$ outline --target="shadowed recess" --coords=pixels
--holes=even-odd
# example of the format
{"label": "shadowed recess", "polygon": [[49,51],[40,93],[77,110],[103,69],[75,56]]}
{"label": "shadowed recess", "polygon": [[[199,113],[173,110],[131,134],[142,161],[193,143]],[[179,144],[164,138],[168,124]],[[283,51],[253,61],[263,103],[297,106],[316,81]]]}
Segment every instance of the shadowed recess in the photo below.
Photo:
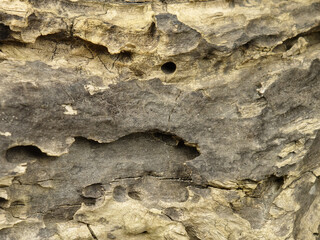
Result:
{"label": "shadowed recess", "polygon": [[6,154],[6,158],[8,162],[17,163],[22,163],[45,158],[47,158],[49,157],[38,148],[38,147],[30,145],[25,145],[27,146],[19,146],[13,147],[7,150]]}
{"label": "shadowed recess", "polygon": [[9,37],[10,33],[10,28],[7,26],[3,24],[0,24],[0,41],[3,40],[7,39]]}

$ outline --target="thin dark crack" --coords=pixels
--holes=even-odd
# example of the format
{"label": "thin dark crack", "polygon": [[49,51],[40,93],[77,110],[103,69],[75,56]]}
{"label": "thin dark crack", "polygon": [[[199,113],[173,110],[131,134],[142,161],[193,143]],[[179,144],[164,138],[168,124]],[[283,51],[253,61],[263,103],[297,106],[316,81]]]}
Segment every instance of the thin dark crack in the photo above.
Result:
{"label": "thin dark crack", "polygon": [[173,181],[171,180],[181,182],[186,182],[193,183],[192,179],[190,178],[173,178],[175,177],[170,178],[158,177],[154,177],[157,178],[162,181],[167,181],[165,180],[169,181]]}
{"label": "thin dark crack", "polygon": [[226,188],[220,187],[222,188],[209,185],[200,185],[194,184],[194,183],[191,177],[180,178],[176,177],[165,177],[157,176],[153,174],[146,174],[148,175],[134,176],[120,178],[116,178],[111,182],[117,182],[120,180],[136,180],[141,179],[145,177],[152,177],[157,179],[160,181],[173,181],[189,183],[191,185],[198,188],[208,188],[210,187],[215,188],[231,190]]}
{"label": "thin dark crack", "polygon": [[19,185],[34,186],[39,185],[41,183],[48,181],[62,182],[65,180],[63,179],[57,179],[59,178],[51,179],[39,180],[33,183],[27,183],[23,182],[18,178],[21,176],[18,176],[14,177],[13,181],[15,181],[15,183]]}
{"label": "thin dark crack", "polygon": [[87,44],[84,44],[85,48],[89,51],[92,57],[88,59],[94,59],[94,55],[93,52]]}
{"label": "thin dark crack", "polygon": [[171,118],[171,114],[172,115],[177,106],[177,102],[182,93],[182,92],[180,89],[179,92],[176,98],[175,99],[175,104],[169,113],[168,120],[168,124],[170,129]]}
{"label": "thin dark crack", "polygon": [[58,44],[56,41],[55,47],[53,51],[53,53],[51,57],[51,60],[53,60],[56,54]]}
{"label": "thin dark crack", "polygon": [[80,204],[62,204],[64,205],[60,205],[54,206],[58,208],[73,207],[79,207],[82,205]]}
{"label": "thin dark crack", "polygon": [[69,33],[70,37],[73,38],[73,30],[74,26],[75,18],[73,18],[70,26]]}
{"label": "thin dark crack", "polygon": [[311,170],[306,170],[308,171],[304,171],[300,173],[300,176],[299,176],[295,179],[288,185],[287,184],[286,188],[291,188],[292,186],[292,185],[296,184],[296,182],[300,180],[304,175],[309,173],[311,174],[318,179],[319,177]]}
{"label": "thin dark crack", "polygon": [[145,176],[138,176],[134,177],[126,177],[120,178],[122,177],[118,178],[116,178],[112,181],[115,182],[116,182],[120,180],[134,179],[135,180],[143,178]]}
{"label": "thin dark crack", "polygon": [[98,239],[94,232],[88,223],[87,225],[86,223],[88,230],[89,230],[92,237],[94,239],[98,240]]}
{"label": "thin dark crack", "polygon": [[106,65],[102,60],[99,55],[98,53],[97,56],[99,60],[104,67],[108,72],[111,72],[107,67]]}
{"label": "thin dark crack", "polygon": [[67,94],[72,101],[73,102],[75,102],[74,98],[68,93],[66,89],[62,86],[62,90]]}
{"label": "thin dark crack", "polygon": [[[177,221],[174,220],[170,215],[163,212],[161,213],[163,214],[171,220],[171,221],[176,222],[177,222]],[[179,220],[178,223],[179,222],[180,222]]]}
{"label": "thin dark crack", "polygon": [[185,178],[169,177],[165,177],[157,176],[153,174],[146,174],[148,175],[135,176],[119,178],[116,178],[112,181],[114,182],[118,182],[120,180],[135,180],[142,179],[144,177],[151,177],[159,179],[161,181],[170,181],[187,182],[193,184],[193,182],[191,178]]}
{"label": "thin dark crack", "polygon": [[116,61],[118,61],[118,60],[120,56],[120,54],[118,54],[112,65],[112,68],[110,69],[113,69],[115,65]]}

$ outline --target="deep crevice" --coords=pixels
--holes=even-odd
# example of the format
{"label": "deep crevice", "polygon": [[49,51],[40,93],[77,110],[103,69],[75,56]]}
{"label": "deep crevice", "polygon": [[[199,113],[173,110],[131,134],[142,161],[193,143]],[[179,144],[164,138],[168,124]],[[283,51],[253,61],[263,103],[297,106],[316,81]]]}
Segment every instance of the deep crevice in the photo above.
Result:
{"label": "deep crevice", "polygon": [[294,46],[292,45],[296,44],[299,38],[302,37],[306,38],[308,42],[308,45],[313,45],[319,43],[320,43],[320,26],[316,26],[318,27],[315,27],[306,32],[301,33],[291,38],[286,39],[283,43],[278,45],[275,48],[274,46],[273,52],[284,52],[289,50]]}
{"label": "deep crevice", "polygon": [[[110,54],[108,48],[102,45],[96,44],[86,40],[79,37],[70,35],[71,34],[66,31],[62,31],[60,32],[46,35],[40,36],[37,38],[37,42],[39,40],[46,40],[61,43],[69,43],[72,47],[74,44],[78,44],[84,46],[90,51],[94,52],[97,54],[104,54],[113,55],[111,54]],[[26,45],[27,44],[16,40],[12,40],[13,43],[18,44],[22,44]]]}
{"label": "deep crevice", "polygon": [[152,22],[152,23],[149,28],[149,34],[152,39],[155,35],[157,30],[155,22]]}
{"label": "deep crevice", "polygon": [[9,37],[10,33],[10,28],[7,26],[3,24],[0,24],[0,41],[5,40]]}
{"label": "deep crevice", "polygon": [[16,146],[8,149],[6,153],[6,158],[8,162],[15,163],[23,163],[28,162],[34,160],[42,159],[47,158],[53,158],[55,157],[50,157],[46,154],[41,151],[38,147],[31,145],[23,145],[21,146]]}

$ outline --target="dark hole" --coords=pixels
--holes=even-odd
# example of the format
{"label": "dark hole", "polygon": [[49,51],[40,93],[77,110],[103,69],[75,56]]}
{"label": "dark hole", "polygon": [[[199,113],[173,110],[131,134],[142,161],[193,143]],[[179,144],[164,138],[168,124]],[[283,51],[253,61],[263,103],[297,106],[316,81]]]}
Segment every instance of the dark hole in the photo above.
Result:
{"label": "dark hole", "polygon": [[27,162],[31,161],[31,160],[43,158],[47,157],[48,156],[44,153],[38,148],[34,146],[28,145],[30,146],[19,146],[8,149],[6,153],[6,158],[8,162],[18,163]]}
{"label": "dark hole", "polygon": [[166,74],[171,74],[175,72],[176,70],[176,64],[173,62],[168,62],[164,63],[161,67],[161,70]]}

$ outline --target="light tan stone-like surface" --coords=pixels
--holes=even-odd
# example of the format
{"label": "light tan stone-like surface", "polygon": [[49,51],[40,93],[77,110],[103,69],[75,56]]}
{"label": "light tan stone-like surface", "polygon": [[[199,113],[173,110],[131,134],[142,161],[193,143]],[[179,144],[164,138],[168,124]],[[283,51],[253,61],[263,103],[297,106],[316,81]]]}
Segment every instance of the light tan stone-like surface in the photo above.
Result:
{"label": "light tan stone-like surface", "polygon": [[320,157],[320,0],[216,0],[212,1],[152,0],[1,0],[0,6],[0,240],[60,240],[79,239],[162,240],[320,240],[320,197],[319,193]]}

